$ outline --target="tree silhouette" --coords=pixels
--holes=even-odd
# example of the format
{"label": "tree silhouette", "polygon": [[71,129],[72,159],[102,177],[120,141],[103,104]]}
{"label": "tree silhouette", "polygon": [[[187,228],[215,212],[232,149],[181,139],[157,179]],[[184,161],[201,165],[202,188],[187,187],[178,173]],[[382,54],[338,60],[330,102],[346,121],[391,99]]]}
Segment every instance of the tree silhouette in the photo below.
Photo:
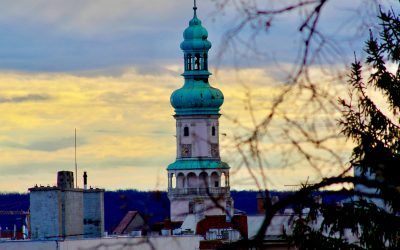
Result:
{"label": "tree silhouette", "polygon": [[[356,188],[352,192],[355,197],[344,204],[330,205],[315,203],[308,195],[304,195],[299,208],[310,207],[310,212],[305,215],[299,214],[293,225],[294,229],[293,234],[287,238],[302,249],[400,249],[400,219],[398,215],[400,192],[400,178],[398,166],[400,165],[400,145],[399,141],[400,135],[399,118],[398,113],[400,106],[400,71],[399,67],[400,57],[400,24],[399,15],[392,10],[385,12],[381,10],[379,15],[381,31],[378,39],[371,33],[370,38],[367,42],[366,51],[368,55],[366,62],[369,74],[367,82],[362,79],[363,72],[361,63],[357,60],[353,63],[349,79],[350,88],[348,100],[340,99],[343,117],[339,122],[343,133],[356,144],[350,162],[351,166],[357,170],[354,177],[341,177],[336,181],[344,183],[348,181],[354,184]],[[374,90],[380,93],[386,104],[379,104],[379,98],[372,99],[370,92]],[[323,221],[318,225],[318,219]]]}
{"label": "tree silhouette", "polygon": [[[257,247],[263,244],[264,236],[275,214],[282,209],[291,205],[296,208],[292,220],[292,232],[288,232],[285,239],[302,249],[399,249],[400,221],[398,214],[399,206],[400,177],[398,167],[400,163],[400,133],[398,112],[400,107],[400,72],[399,68],[400,52],[400,26],[399,16],[392,8],[388,11],[379,10],[379,37],[375,37],[372,31],[366,45],[367,58],[365,67],[355,58],[349,77],[349,98],[340,98],[338,107],[343,114],[339,122],[342,134],[355,143],[349,164],[335,177],[323,177],[319,183],[304,186],[297,192],[274,204],[267,198],[265,202],[267,207],[264,222],[255,238],[234,243],[224,247],[231,248],[249,246]],[[282,103],[295,93],[294,89],[313,92],[308,105],[321,105],[321,103],[332,103],[332,95],[322,95],[316,80],[309,77],[307,68],[312,64],[310,58],[310,43],[314,38],[304,40],[301,64],[290,78],[289,85],[283,88],[282,94],[277,98],[268,114],[258,123],[254,122],[254,127],[249,136],[236,138],[236,147],[253,177],[251,165],[255,162],[262,170],[265,151],[261,150],[262,138],[269,135],[268,129]],[[257,1],[241,1],[240,9],[248,16],[237,27],[227,34],[228,42],[242,30],[244,26],[260,18],[271,17],[265,25],[270,26],[274,16],[306,6],[314,6],[303,24],[309,29],[307,34],[314,36],[322,7],[329,1],[300,1],[296,4],[274,11],[262,11],[254,5],[249,4]],[[287,126],[298,131],[303,138],[290,140],[289,133],[285,134],[295,149],[318,171],[321,163],[315,154],[304,146],[304,141],[320,149],[325,139],[319,139],[300,122],[284,116]],[[353,184],[354,189],[341,189],[338,193],[350,195],[354,197],[343,204],[321,204],[313,198],[313,192],[337,184]],[[333,149],[325,148],[333,158],[339,157]],[[248,107],[253,120],[252,105]],[[261,190],[260,181],[255,181]],[[334,136],[334,131],[326,137]],[[226,4],[235,1],[222,1]],[[316,37],[323,37],[321,32]],[[363,75],[368,79],[365,83]],[[304,214],[304,208],[309,209]],[[353,176],[354,169],[357,174]],[[386,101],[385,105],[380,103]]]}

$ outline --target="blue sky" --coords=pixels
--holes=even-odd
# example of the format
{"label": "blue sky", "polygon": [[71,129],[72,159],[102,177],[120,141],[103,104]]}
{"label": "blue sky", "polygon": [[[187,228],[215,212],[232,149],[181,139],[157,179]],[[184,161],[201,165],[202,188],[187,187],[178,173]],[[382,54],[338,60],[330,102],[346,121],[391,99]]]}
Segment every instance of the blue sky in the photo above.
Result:
{"label": "blue sky", "polygon": [[[78,72],[96,70],[116,69],[134,65],[148,70],[148,65],[157,66],[164,64],[180,64],[180,55],[179,44],[182,38],[181,34],[191,16],[192,1],[182,0],[163,1],[159,0],[145,1],[141,0],[129,1],[119,0],[115,1],[101,0],[92,1],[32,0],[21,1],[0,1],[0,4],[5,11],[0,18],[0,34],[2,38],[0,42],[0,67],[4,70],[14,70],[38,72]],[[354,17],[361,1],[354,1],[352,5],[346,1],[332,1],[326,6],[321,21],[321,29],[328,38],[339,42],[346,55],[353,50],[359,50],[361,38],[354,35],[354,29],[359,28],[360,20]],[[258,42],[260,49],[276,60],[292,63],[297,54],[298,45],[302,38],[297,34],[300,14],[296,13],[279,16],[268,33],[260,35]],[[210,56],[215,56],[221,43],[222,35],[240,21],[242,17],[231,5],[224,10],[216,12],[215,6],[218,1],[199,1],[199,15],[208,29],[214,48]],[[272,63],[267,60],[253,60],[249,57],[246,61],[239,62],[241,66]],[[226,65],[231,66],[229,54],[224,56]],[[248,36],[253,30],[247,29],[242,37]],[[358,32],[364,36],[366,32]]]}

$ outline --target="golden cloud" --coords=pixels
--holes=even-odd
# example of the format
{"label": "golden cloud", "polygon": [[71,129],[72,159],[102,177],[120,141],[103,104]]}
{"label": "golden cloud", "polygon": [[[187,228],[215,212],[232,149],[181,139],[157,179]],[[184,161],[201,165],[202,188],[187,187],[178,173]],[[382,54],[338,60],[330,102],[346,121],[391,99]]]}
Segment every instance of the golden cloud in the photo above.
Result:
{"label": "golden cloud", "polygon": [[[78,136],[84,143],[78,144],[78,160],[81,169],[91,169],[91,183],[108,189],[125,188],[152,189],[156,188],[165,189],[166,166],[175,159],[175,122],[173,118],[173,109],[168,102],[171,92],[183,84],[183,80],[179,77],[180,67],[176,65],[170,65],[166,68],[171,72],[157,75],[141,74],[133,68],[118,76],[80,76],[68,74],[33,74],[18,72],[4,72],[0,74],[0,106],[2,113],[0,120],[0,168],[3,172],[0,191],[24,191],[35,183],[53,184],[56,172],[62,168],[69,168],[73,170],[74,145],[65,140],[60,145],[60,139],[73,137],[74,129],[78,129]],[[221,118],[221,133],[227,133],[226,137],[222,136],[222,157],[231,164],[233,174],[239,163],[228,156],[234,150],[232,138],[238,135],[245,135],[247,130],[237,125],[236,120],[250,130],[254,125],[254,121],[249,114],[250,105],[258,123],[263,120],[271,108],[273,102],[282,92],[282,84],[268,74],[265,69],[254,68],[237,71],[229,69],[223,69],[210,79],[211,85],[221,89],[226,97],[221,111],[228,119]],[[269,160],[273,170],[266,168],[266,175],[277,183],[275,187],[280,188],[289,182],[301,181],[307,176],[314,176],[313,169],[295,168],[283,168],[278,171],[274,165],[283,165],[277,160]],[[283,122],[283,114],[301,117],[301,112],[303,100],[297,96],[291,96],[288,102],[282,105],[271,131],[279,132]],[[232,184],[238,183],[233,189],[255,188],[254,183],[241,181],[251,176],[243,167],[238,174],[232,176]],[[339,150],[347,149],[346,143],[340,146],[335,142],[332,146]],[[18,174],[25,169],[31,174],[28,179]],[[266,140],[263,150],[271,150],[271,141]],[[42,150],[42,143],[49,143],[47,150]],[[329,118],[328,114],[320,114],[319,118]],[[251,96],[251,105],[247,102]],[[29,166],[35,166],[34,172]],[[271,155],[279,154],[269,151]]]}

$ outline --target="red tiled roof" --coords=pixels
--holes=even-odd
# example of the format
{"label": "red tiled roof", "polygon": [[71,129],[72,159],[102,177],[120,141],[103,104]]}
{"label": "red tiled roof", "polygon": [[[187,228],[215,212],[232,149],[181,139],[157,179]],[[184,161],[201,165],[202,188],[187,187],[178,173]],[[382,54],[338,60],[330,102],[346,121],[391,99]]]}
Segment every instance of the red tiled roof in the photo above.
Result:
{"label": "red tiled roof", "polygon": [[196,233],[205,236],[207,231],[212,228],[220,229],[229,228],[235,229],[239,231],[241,233],[242,237],[246,238],[248,237],[247,220],[247,216],[245,215],[236,215],[232,217],[231,222],[227,222],[226,220],[226,216],[222,215],[217,215],[219,216],[206,216],[203,220],[199,221],[196,227]]}
{"label": "red tiled roof", "polygon": [[138,213],[138,211],[128,211],[126,215],[124,217],[120,222],[118,226],[114,229],[113,234],[123,234],[125,230]]}
{"label": "red tiled roof", "polygon": [[[1,231],[0,234],[0,238],[12,238],[14,234],[13,231],[9,230],[7,231]],[[18,240],[23,239],[23,235],[21,231],[17,231],[15,236],[15,240],[16,239]]]}

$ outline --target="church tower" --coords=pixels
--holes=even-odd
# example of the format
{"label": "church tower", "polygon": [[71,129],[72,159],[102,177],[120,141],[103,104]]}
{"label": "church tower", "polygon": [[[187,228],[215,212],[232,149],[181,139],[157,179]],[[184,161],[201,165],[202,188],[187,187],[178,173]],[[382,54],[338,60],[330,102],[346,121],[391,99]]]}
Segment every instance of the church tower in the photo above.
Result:
{"label": "church tower", "polygon": [[184,40],[180,45],[184,55],[184,85],[172,93],[170,101],[175,110],[177,152],[176,161],[168,166],[168,195],[171,205],[171,221],[183,221],[187,214],[194,214],[199,218],[205,215],[224,215],[233,211],[233,201],[230,196],[229,177],[229,165],[220,160],[219,141],[219,126],[220,108],[224,100],[222,92],[218,89],[211,87],[208,80],[211,74],[208,70],[208,52],[212,45],[207,39],[208,33],[197,16],[197,7],[194,3],[194,14],[183,34]]}

